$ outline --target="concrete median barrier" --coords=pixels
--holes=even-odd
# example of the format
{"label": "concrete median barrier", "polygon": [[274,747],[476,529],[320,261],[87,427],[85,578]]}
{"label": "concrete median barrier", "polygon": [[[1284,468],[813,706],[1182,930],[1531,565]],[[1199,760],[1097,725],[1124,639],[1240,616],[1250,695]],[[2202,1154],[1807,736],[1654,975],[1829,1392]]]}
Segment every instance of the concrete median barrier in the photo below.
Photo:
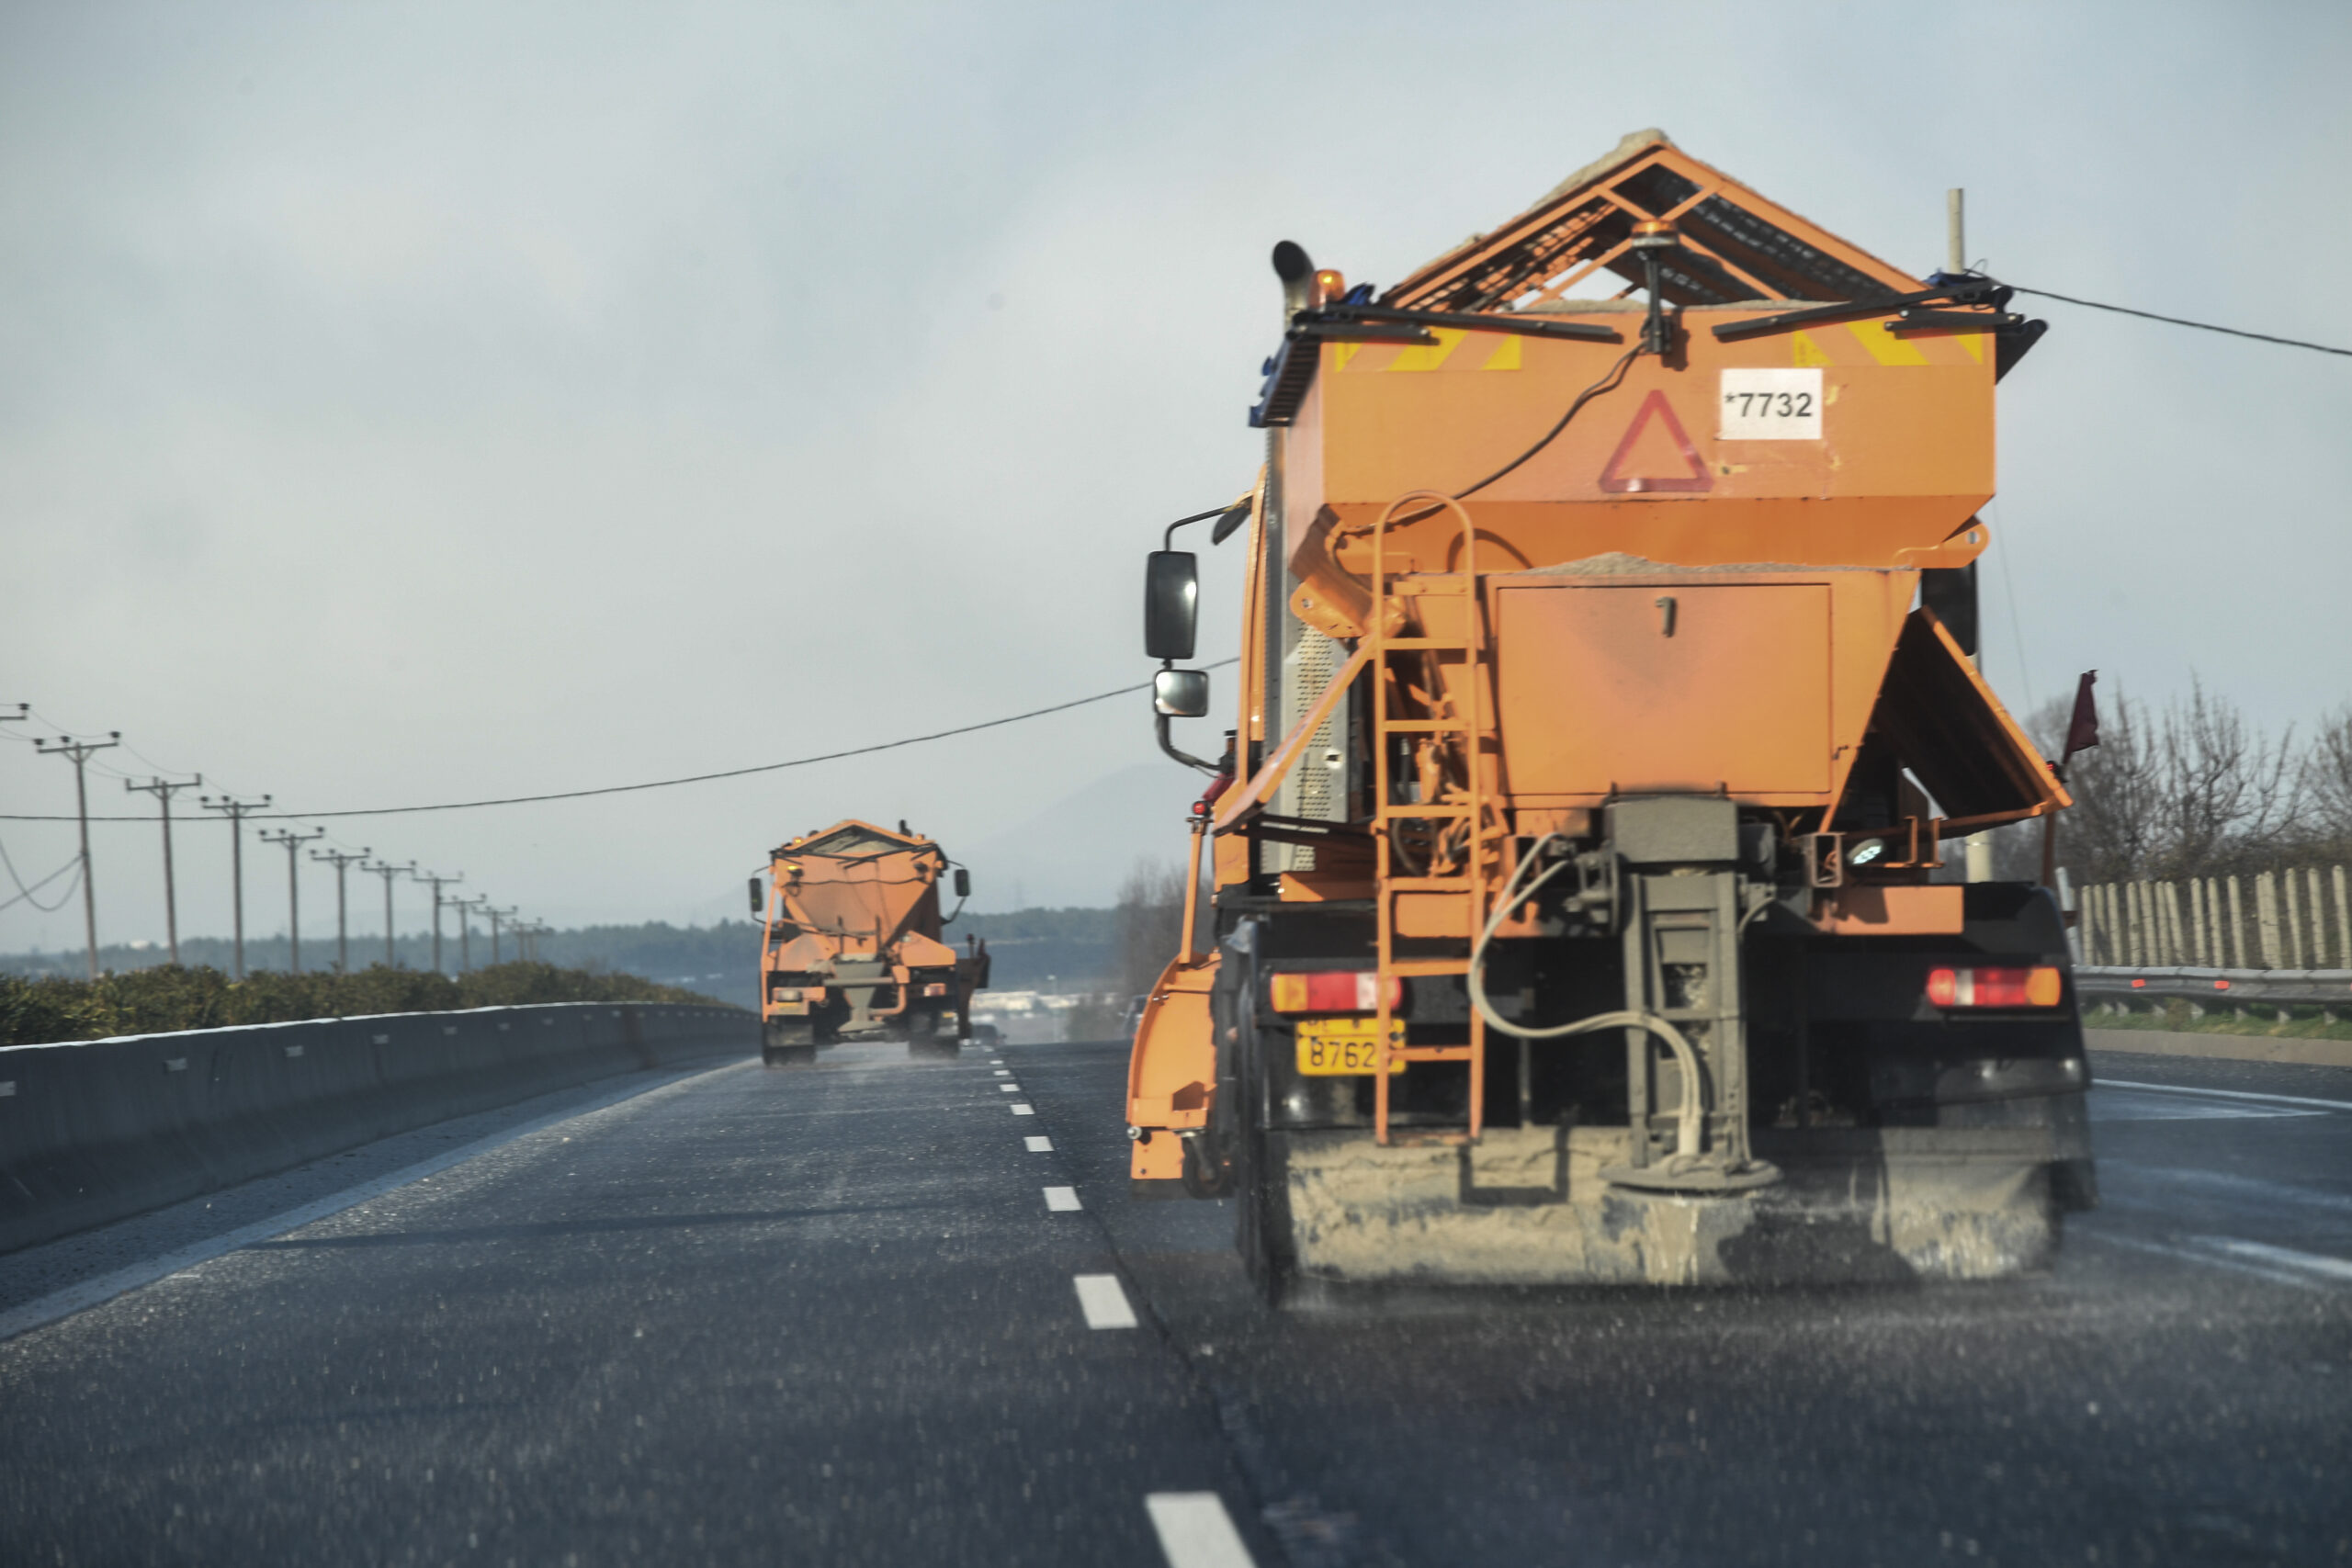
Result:
{"label": "concrete median barrier", "polygon": [[734,1009],[642,1003],[571,1003],[326,1020],[0,1048],[0,1253],[14,1250],[283,1169],[385,1136],[617,1074],[748,1055],[759,1048],[757,1018]]}

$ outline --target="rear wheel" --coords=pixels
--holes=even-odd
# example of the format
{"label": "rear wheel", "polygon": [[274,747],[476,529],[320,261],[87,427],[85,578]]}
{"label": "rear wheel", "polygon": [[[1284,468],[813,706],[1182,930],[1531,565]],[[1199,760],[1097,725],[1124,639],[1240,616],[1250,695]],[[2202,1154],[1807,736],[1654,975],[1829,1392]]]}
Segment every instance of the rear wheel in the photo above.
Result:
{"label": "rear wheel", "polygon": [[1232,1156],[1225,1190],[1237,1193],[1236,1239],[1247,1273],[1267,1306],[1279,1308],[1292,1292],[1295,1270],[1287,1182],[1280,1134],[1266,1130],[1266,1081],[1258,1031],[1247,1021],[1242,1025],[1235,1083],[1236,1113],[1227,1124]]}

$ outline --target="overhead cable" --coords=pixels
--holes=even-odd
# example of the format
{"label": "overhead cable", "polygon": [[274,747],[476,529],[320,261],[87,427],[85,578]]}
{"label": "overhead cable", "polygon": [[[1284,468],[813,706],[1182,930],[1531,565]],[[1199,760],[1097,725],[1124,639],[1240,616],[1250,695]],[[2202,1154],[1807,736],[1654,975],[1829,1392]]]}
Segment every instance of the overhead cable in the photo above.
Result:
{"label": "overhead cable", "polygon": [[[413,814],[550,802],[653,790],[750,776],[885,751],[1006,726],[1152,689],[1148,681],[999,718],[855,748],[737,769],[634,784],[514,796],[401,807],[295,812],[252,812],[245,815],[253,820],[302,820]],[[74,815],[0,814],[0,820],[34,821],[74,821]],[[145,821],[153,819],[142,816],[90,816],[92,821]],[[1230,657],[1202,667],[1212,670],[1239,661]]]}
{"label": "overhead cable", "polygon": [[2089,300],[2008,283],[2003,285],[2020,293],[2075,305],[2200,330],[2343,356],[2352,356],[2352,349],[2329,345],[2183,319],[2108,303]]}
{"label": "overhead cable", "polygon": [[[11,908],[21,902],[30,902],[35,908],[46,913],[61,909],[78,886],[82,857],[78,853],[54,872],[28,886],[16,871],[5,850],[5,846],[0,846],[0,867],[5,867],[10,880],[18,889],[17,896],[0,902],[0,910]],[[76,874],[52,905],[41,905],[34,895],[42,887],[69,872]]]}

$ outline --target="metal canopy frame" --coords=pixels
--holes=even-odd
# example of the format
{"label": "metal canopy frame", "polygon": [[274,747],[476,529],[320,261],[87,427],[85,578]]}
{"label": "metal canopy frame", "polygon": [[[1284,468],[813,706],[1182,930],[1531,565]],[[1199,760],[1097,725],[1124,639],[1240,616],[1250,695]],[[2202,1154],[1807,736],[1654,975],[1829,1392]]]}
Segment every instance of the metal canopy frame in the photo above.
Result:
{"label": "metal canopy frame", "polygon": [[1833,302],[1920,291],[1925,282],[1815,225],[1677,148],[1660,132],[1639,132],[1514,219],[1426,265],[1381,296],[1384,307],[1459,312],[1544,310],[1604,269],[1627,282],[1627,294],[1642,284],[1642,265],[1631,243],[1637,224],[1660,220],[1674,225],[1681,248],[1661,266],[1661,291],[1669,304],[1718,305],[1758,299]]}

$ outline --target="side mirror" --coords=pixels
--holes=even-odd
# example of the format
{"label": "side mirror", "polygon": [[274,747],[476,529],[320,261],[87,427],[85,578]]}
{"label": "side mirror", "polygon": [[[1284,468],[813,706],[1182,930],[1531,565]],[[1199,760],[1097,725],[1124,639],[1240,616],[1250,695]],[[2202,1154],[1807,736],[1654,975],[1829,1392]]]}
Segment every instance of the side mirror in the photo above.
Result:
{"label": "side mirror", "polygon": [[765,911],[765,890],[763,885],[763,878],[754,875],[749,879],[750,912],[755,917],[763,916]]}
{"label": "side mirror", "polygon": [[954,870],[953,884],[955,892],[959,900],[970,897],[971,882],[968,871],[960,867]]}
{"label": "side mirror", "polygon": [[1190,660],[1194,652],[1197,595],[1197,558],[1193,553],[1162,549],[1149,553],[1148,562],[1145,615],[1146,656],[1159,660]]}
{"label": "side mirror", "polygon": [[1209,711],[1210,683],[1206,671],[1165,669],[1156,672],[1153,684],[1154,711],[1163,716],[1177,717],[1201,717]]}

